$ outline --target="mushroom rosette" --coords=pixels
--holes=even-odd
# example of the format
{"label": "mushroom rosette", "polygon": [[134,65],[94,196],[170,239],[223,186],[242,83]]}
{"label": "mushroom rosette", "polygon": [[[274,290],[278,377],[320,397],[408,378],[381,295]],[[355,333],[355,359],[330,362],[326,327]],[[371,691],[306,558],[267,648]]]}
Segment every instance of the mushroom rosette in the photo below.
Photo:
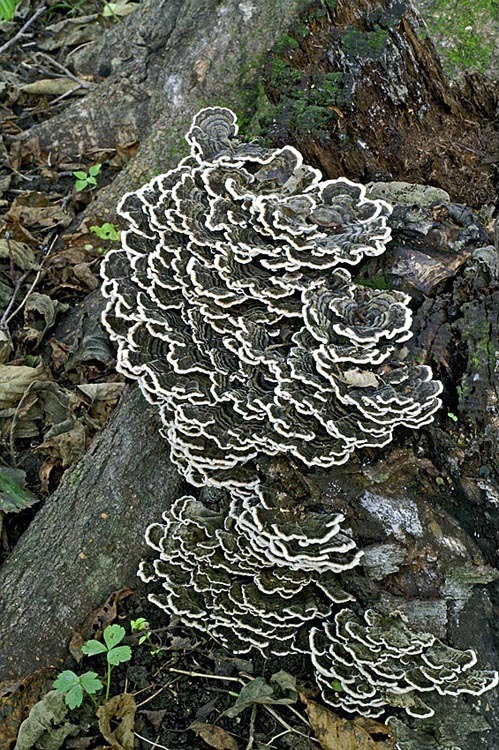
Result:
{"label": "mushroom rosette", "polygon": [[310,632],[310,650],[317,678],[324,700],[335,707],[365,716],[378,717],[391,708],[404,709],[408,715],[417,718],[426,718],[433,715],[433,708],[422,698],[422,694],[458,695],[462,693],[479,695],[498,685],[498,673],[494,671],[481,671],[472,669],[477,659],[474,650],[459,651],[443,643],[432,634],[415,631],[407,625],[401,613],[381,614],[373,610],[367,610],[362,618],[349,609],[345,608],[337,612],[333,622],[326,622],[319,628],[313,627]]}
{"label": "mushroom rosette", "polygon": [[235,491],[228,514],[213,511],[191,496],[180,497],[163,516],[164,524],[152,524],[147,531],[146,539],[159,555],[155,561],[142,563],[139,574],[143,581],[161,583],[162,592],[149,595],[150,600],[170,613],[178,616],[183,623],[210,634],[234,653],[248,653],[253,647],[265,654],[282,654],[302,650],[311,621],[328,617],[336,605],[350,601],[352,597],[341,588],[337,574],[355,567],[362,556],[354,542],[341,530],[342,514],[329,514],[323,509],[314,512],[275,498],[273,493],[260,488],[257,494]]}
{"label": "mushroom rosette", "polygon": [[146,398],[158,407],[173,462],[192,484],[219,486],[230,491],[228,510],[214,511],[190,495],[178,499],[146,536],[158,557],[141,565],[140,578],[162,585],[150,599],[188,625],[210,634],[235,653],[286,654],[295,651],[311,654],[324,699],[341,709],[376,716],[395,706],[418,718],[431,713],[420,693],[481,693],[497,684],[497,674],[472,671],[475,653],[452,650],[430,635],[413,632],[397,614],[385,617],[369,609],[364,619],[343,605],[355,599],[341,586],[346,572],[356,567],[362,554],[342,527],[344,516],[308,501],[290,502],[289,488],[268,484],[257,466],[264,456],[288,456],[293,466],[326,468],[346,462],[357,448],[387,446],[397,425],[416,429],[429,423],[440,404],[441,383],[433,379],[430,367],[405,362],[404,344],[411,336],[410,298],[403,292],[361,285],[350,273],[363,259],[381,255],[390,237],[388,203],[367,198],[365,188],[342,177],[326,181],[292,146],[275,149],[238,141],[235,114],[219,107],[199,111],[187,136],[192,153],[175,168],[124,197],[118,210],[126,223],[121,250],[110,252],[103,264],[104,324],[118,346],[117,369],[138,381]]}
{"label": "mushroom rosette", "polygon": [[416,428],[429,422],[440,405],[441,384],[433,380],[430,368],[397,362],[399,346],[410,337],[411,315],[407,294],[357,285],[343,266],[354,266],[365,257],[381,255],[391,234],[386,220],[392,210],[383,200],[368,200],[363,186],[342,178],[323,181],[319,171],[307,165],[295,148],[267,149],[255,143],[239,143],[234,115],[229,109],[209,108],[198,113],[187,136],[192,152],[178,167],[123,198],[119,211],[127,223],[122,249],[108,254],[103,266],[103,291],[108,300],[103,322],[118,345],[118,369],[138,380],[147,399],[159,406],[173,460],[187,479],[197,485],[246,486],[253,476],[251,461],[259,454],[291,454],[308,466],[326,467],[346,462],[354,449],[387,445],[397,424]]}

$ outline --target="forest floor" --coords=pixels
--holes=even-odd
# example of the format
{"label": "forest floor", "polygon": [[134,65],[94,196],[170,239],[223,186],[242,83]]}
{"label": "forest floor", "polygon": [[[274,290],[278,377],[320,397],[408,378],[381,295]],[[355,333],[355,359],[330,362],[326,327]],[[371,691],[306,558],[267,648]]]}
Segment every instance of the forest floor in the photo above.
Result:
{"label": "forest floor", "polygon": [[[81,215],[100,189],[110,183],[135,152],[138,144],[99,156],[82,154],[78,162],[51,164],[37,152],[36,143],[23,143],[23,135],[32,125],[50,118],[96,86],[95,81],[76,78],[71,71],[71,53],[80,46],[88,43],[129,12],[140,13],[140,4],[128,0],[106,3],[101,0],[46,0],[45,8],[21,36],[17,36],[21,27],[35,16],[42,3],[23,0],[13,21],[0,23],[0,116],[3,122],[0,176],[0,560],[5,560],[45,498],[57,487],[64,472],[85,453],[94,435],[102,428],[124,389],[124,379],[116,373],[113,353],[93,312],[99,292],[99,264],[104,253],[119,243],[119,227],[106,221],[89,227]],[[351,737],[330,712],[318,714],[314,699],[318,695],[307,681],[307,668],[299,658],[275,664],[231,658],[213,642],[166,624],[161,611],[149,604],[142,584],[133,591],[110,592],[110,599],[95,613],[82,613],[82,633],[75,635],[65,668],[79,675],[94,668],[102,680],[106,669],[104,657],[82,657],[81,644],[112,623],[125,627],[125,644],[131,646],[131,657],[113,670],[110,696],[132,695],[135,703],[111,708],[107,729],[103,717],[100,728],[90,698],[60,721],[70,734],[51,750],[94,750],[111,745],[118,750],[157,748],[196,748],[245,749],[333,747],[333,737],[343,732],[343,748],[381,750],[392,746],[381,724],[350,726]],[[0,747],[13,749],[18,726],[58,674],[46,669],[28,680],[21,694],[10,685],[0,685]],[[285,670],[286,680],[270,679]]]}

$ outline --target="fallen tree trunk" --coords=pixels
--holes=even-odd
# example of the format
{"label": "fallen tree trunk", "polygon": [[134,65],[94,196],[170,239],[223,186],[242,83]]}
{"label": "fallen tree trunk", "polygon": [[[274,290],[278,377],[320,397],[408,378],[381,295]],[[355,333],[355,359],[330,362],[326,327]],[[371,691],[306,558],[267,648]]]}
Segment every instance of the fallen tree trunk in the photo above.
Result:
{"label": "fallen tree trunk", "polygon": [[[437,147],[439,128],[453,127],[439,147],[450,145],[457,135],[482,143],[480,112],[485,119],[492,101],[487,95],[468,105],[474,128],[465,123],[466,95],[449,91],[430,43],[416,37],[414,15],[391,2],[317,3],[307,8],[305,36],[298,1],[269,6],[261,0],[250,3],[204,3],[202,13],[194,1],[160,2],[145,2],[141,23],[124,45],[116,31],[102,39],[92,61],[80,59],[80,71],[96,68],[111,58],[116,71],[95,95],[48,123],[34,129],[31,136],[62,159],[88,148],[115,148],[120,142],[126,109],[132,125],[125,138],[136,138],[145,130],[137,157],[93,206],[94,213],[110,209],[119,194],[172,165],[185,152],[181,139],[195,110],[206,104],[228,104],[244,114],[247,135],[266,125],[275,142],[291,141],[330,177],[341,171],[352,179],[387,178],[425,179],[449,188],[457,146],[438,152],[437,168],[430,148]],[[359,546],[396,538],[410,559],[379,591],[373,577],[366,589],[368,597],[398,595],[418,604],[423,621],[431,611],[419,602],[434,601],[433,624],[437,630],[452,632],[458,646],[470,645],[471,630],[486,665],[497,663],[497,646],[493,640],[493,608],[484,587],[472,592],[472,583],[484,585],[493,580],[497,549],[490,530],[499,528],[499,515],[494,500],[499,472],[494,406],[497,395],[493,361],[497,331],[496,282],[491,274],[482,278],[471,262],[472,252],[486,241],[481,233],[459,245],[463,226],[449,208],[437,215],[421,209],[420,227],[411,225],[411,212],[403,202],[397,242],[385,266],[368,268],[371,273],[391,273],[412,295],[421,312],[416,322],[418,355],[437,366],[446,386],[446,412],[460,415],[457,427],[445,417],[422,437],[401,436],[394,451],[366,457],[315,481],[335,489],[353,520]],[[182,483],[168,459],[155,415],[135,389],[123,400],[107,428],[40,511],[0,573],[0,676],[13,679],[62,658],[71,630],[114,589],[134,584],[137,564],[144,553],[142,532],[182,491]],[[467,155],[463,178],[461,161],[454,199],[463,199],[480,169],[484,174],[471,202],[485,201],[492,191],[492,171],[483,164],[484,155]],[[330,88],[329,99],[316,100],[312,66],[325,75],[341,74],[341,95]],[[479,344],[473,320],[486,320],[480,346],[488,355],[477,364],[473,348]],[[411,153],[415,127],[427,151],[418,152],[416,177]],[[399,271],[413,261],[422,251],[420,278]],[[435,284],[426,285],[426,264],[441,264]],[[424,531],[416,533],[399,507],[420,518]],[[129,48],[143,50],[135,63],[126,62]],[[477,410],[473,394],[478,382],[484,408]],[[486,737],[466,747],[493,748]],[[455,542],[452,552],[443,552],[448,538]],[[126,108],[119,96],[128,88]],[[453,568],[461,571],[456,582],[451,575]],[[308,92],[305,105],[298,92]],[[100,121],[95,116],[105,101]]]}
{"label": "fallen tree trunk", "polygon": [[134,388],[125,397],[104,432],[95,440],[82,461],[65,475],[61,485],[40,511],[30,529],[22,538],[1,572],[0,607],[2,618],[0,629],[0,671],[3,679],[27,674],[39,666],[56,665],[64,653],[73,628],[114,590],[134,584],[138,564],[143,554],[143,532],[148,523],[182,491],[182,482],[176,470],[169,461],[167,446],[159,434],[157,415],[144,401],[138,389]]}

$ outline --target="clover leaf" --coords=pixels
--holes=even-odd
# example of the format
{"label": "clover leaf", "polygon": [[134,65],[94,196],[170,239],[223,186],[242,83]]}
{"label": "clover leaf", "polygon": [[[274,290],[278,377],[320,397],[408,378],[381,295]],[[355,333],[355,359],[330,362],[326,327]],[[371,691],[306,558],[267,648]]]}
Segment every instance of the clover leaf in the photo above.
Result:
{"label": "clover leaf", "polygon": [[79,676],[71,670],[65,670],[59,674],[53,684],[55,689],[64,694],[64,701],[71,710],[81,705],[85,693],[91,697],[97,692],[103,688],[103,684],[95,672],[89,671]]}

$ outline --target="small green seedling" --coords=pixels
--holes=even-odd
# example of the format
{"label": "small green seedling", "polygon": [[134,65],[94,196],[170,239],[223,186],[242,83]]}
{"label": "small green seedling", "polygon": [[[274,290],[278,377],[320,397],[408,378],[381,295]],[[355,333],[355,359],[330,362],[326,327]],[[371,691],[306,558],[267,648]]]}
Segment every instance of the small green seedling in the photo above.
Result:
{"label": "small green seedling", "polygon": [[119,625],[108,625],[103,632],[104,643],[96,640],[89,640],[81,648],[82,653],[88,656],[92,656],[105,653],[107,660],[106,683],[106,689],[105,700],[109,700],[112,668],[131,659],[131,648],[126,645],[119,646],[125,635],[125,629]]}
{"label": "small green seedling", "polygon": [[100,171],[103,164],[98,163],[89,167],[88,173],[82,170],[78,170],[73,173],[75,180],[75,187],[78,192],[80,192],[88,188],[96,186],[97,182],[96,178]]}
{"label": "small green seedling", "polygon": [[97,704],[93,696],[104,687],[103,684],[94,671],[86,671],[83,675],[79,676],[70,670],[66,670],[60,673],[53,684],[55,689],[64,694],[64,699],[67,706],[71,709],[81,706],[83,699],[85,693],[90,697],[94,704]]}
{"label": "small green seedling", "polygon": [[458,422],[458,416],[451,412],[448,412],[447,415],[449,419],[456,423]]}
{"label": "small green seedling", "polygon": [[153,642],[151,637],[150,626],[149,622],[145,618],[141,617],[130,621],[130,623],[132,632],[142,632],[143,634],[139,637],[138,644],[141,645],[146,642],[151,648],[150,655],[154,655],[160,652],[160,649],[155,646]]}
{"label": "small green seedling", "polygon": [[99,239],[111,241],[118,241],[120,238],[120,232],[118,227],[112,223],[106,222],[101,225],[95,225],[90,227],[90,231],[96,234]]}
{"label": "small green seedling", "polygon": [[0,21],[10,21],[14,18],[16,7],[19,1],[20,0],[0,0]]}

